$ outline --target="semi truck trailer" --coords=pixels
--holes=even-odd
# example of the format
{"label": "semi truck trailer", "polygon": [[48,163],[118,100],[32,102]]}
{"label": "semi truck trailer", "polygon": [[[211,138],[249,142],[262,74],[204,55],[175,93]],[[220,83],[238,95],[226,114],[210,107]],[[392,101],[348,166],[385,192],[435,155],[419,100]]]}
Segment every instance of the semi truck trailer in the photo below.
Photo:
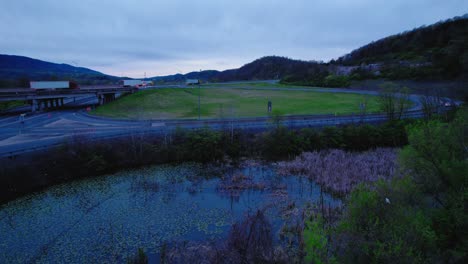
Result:
{"label": "semi truck trailer", "polygon": [[152,85],[152,83],[151,81],[137,80],[123,80],[123,86],[126,87],[142,87]]}
{"label": "semi truck trailer", "polygon": [[69,89],[78,88],[77,84],[73,82],[69,81],[31,81],[30,84],[30,88],[38,90],[55,89]]}

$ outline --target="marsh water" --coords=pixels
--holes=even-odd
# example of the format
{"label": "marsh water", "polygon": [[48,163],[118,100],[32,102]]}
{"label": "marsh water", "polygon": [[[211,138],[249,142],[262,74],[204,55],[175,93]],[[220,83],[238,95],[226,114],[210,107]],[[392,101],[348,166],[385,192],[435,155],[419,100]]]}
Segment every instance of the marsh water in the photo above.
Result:
{"label": "marsh water", "polygon": [[[245,214],[252,213],[259,209],[264,209],[273,227],[275,238],[284,220],[280,213],[282,209],[293,204],[300,209],[320,200],[320,187],[305,178],[293,175],[287,176],[277,175],[273,166],[257,164],[219,171],[206,168],[196,164],[183,164],[175,166],[167,165],[151,167],[62,184],[6,204],[0,207],[0,263],[43,262],[47,263],[66,262],[88,263],[93,262],[124,262],[140,248],[152,257],[157,254],[162,244],[177,241],[192,241],[221,240],[226,237],[232,224],[242,218]],[[255,183],[258,188],[228,189],[219,188],[224,180],[239,174]],[[340,201],[324,193],[323,200],[328,204],[337,205]]]}

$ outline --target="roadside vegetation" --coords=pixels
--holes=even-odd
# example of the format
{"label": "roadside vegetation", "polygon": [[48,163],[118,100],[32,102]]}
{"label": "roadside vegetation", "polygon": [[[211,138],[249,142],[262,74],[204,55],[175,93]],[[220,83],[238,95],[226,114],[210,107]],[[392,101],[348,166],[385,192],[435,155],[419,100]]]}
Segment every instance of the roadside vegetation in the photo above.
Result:
{"label": "roadside vegetation", "polygon": [[[372,163],[394,160],[386,155],[395,155],[378,149],[375,157],[370,153],[348,155],[336,150],[323,153],[306,153],[292,161],[283,163],[280,167],[286,172],[302,173],[307,177],[313,177],[324,188],[329,188],[336,182],[326,176],[338,174],[348,179],[348,186],[356,185],[349,189],[338,188],[348,195],[344,196],[345,204],[344,208],[328,208],[320,201],[306,210],[298,213],[295,224],[283,226],[282,231],[295,246],[296,251],[290,251],[289,244],[275,247],[271,232],[271,225],[261,210],[251,214],[232,225],[228,238],[219,243],[193,242],[177,244],[165,249],[160,260],[165,263],[176,263],[193,262],[204,258],[210,263],[412,263],[464,263],[467,257],[468,247],[468,216],[466,210],[468,163],[467,141],[468,113],[467,109],[461,109],[453,120],[430,119],[420,121],[407,125],[408,143],[398,154],[398,164],[394,169],[386,170],[387,176],[366,167],[357,178],[339,169],[335,172],[330,170],[341,167],[336,163],[349,162],[348,170],[359,169],[361,161]],[[322,166],[322,170],[315,168]]]}
{"label": "roadside vegetation", "polygon": [[13,108],[26,105],[24,102],[25,101],[8,101],[4,102],[0,102],[0,112],[3,111]]}
{"label": "roadside vegetation", "polygon": [[404,125],[411,121],[394,121],[394,122],[379,126],[361,125],[352,125],[340,127],[328,127],[321,129],[306,128],[299,130],[291,130],[279,124],[272,124],[272,129],[262,133],[237,130],[232,130],[227,126],[225,130],[217,131],[208,129],[190,130],[178,129],[163,135],[135,134],[124,138],[94,141],[78,136],[69,140],[61,147],[30,157],[20,158],[16,160],[2,160],[0,174],[1,201],[9,200],[24,194],[56,183],[69,181],[85,177],[111,173],[121,170],[154,164],[175,163],[191,161],[202,163],[228,163],[237,164],[244,158],[263,159],[271,161],[276,161],[293,158],[303,152],[333,149],[342,149],[346,151],[363,151],[378,147],[399,147],[408,143]]}
{"label": "roadside vegetation", "polygon": [[144,119],[187,118],[198,118],[198,96],[200,92],[201,118],[227,118],[268,116],[267,106],[268,100],[272,102],[273,110],[280,112],[284,115],[311,114],[344,114],[359,113],[361,104],[366,102],[366,108],[368,112],[375,112],[379,110],[377,97],[364,95],[340,93],[326,93],[310,91],[285,91],[218,88],[203,89],[195,88],[168,88],[144,91],[124,97],[118,100],[97,108],[93,113],[97,115],[112,117]]}
{"label": "roadside vegetation", "polygon": [[[5,202],[26,193],[58,183],[158,163],[177,163],[191,161],[209,165],[239,164],[245,158],[274,162],[281,174],[296,174],[313,180],[321,187],[320,192],[331,192],[344,200],[344,206],[332,207],[319,200],[302,209],[293,204],[281,209],[288,220],[280,229],[280,243],[275,239],[268,216],[260,209],[247,215],[233,224],[226,239],[218,243],[203,241],[169,242],[160,249],[160,261],[167,263],[188,263],[202,258],[213,263],[395,263],[396,259],[399,263],[463,263],[468,252],[466,203],[468,166],[467,138],[468,109],[462,108],[441,116],[434,114],[422,120],[399,120],[398,114],[389,122],[380,126],[354,125],[313,129],[289,130],[273,117],[271,129],[261,134],[229,129],[214,131],[206,128],[192,131],[181,129],[162,135],[135,134],[125,138],[96,142],[77,136],[59,148],[24,160],[3,161],[0,173],[1,201]],[[217,187],[218,191],[233,195],[244,190],[262,190],[265,186],[244,175],[234,175],[223,179]],[[136,256],[128,258],[130,263],[147,263],[149,257],[140,249]],[[285,195],[279,186],[271,195]]]}

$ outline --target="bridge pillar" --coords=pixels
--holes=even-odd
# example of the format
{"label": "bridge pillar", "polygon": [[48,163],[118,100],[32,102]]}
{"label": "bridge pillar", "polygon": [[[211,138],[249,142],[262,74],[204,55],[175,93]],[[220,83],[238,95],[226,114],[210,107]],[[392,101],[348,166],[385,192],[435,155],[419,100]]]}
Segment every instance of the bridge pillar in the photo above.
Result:
{"label": "bridge pillar", "polygon": [[64,98],[60,98],[60,106],[63,107],[64,107]]}
{"label": "bridge pillar", "polygon": [[103,105],[104,103],[104,99],[103,95],[100,94],[96,96],[98,96],[98,103],[99,105]]}
{"label": "bridge pillar", "polygon": [[113,93],[111,94],[105,94],[104,97],[104,103],[108,103],[114,101],[115,99],[115,94]]}

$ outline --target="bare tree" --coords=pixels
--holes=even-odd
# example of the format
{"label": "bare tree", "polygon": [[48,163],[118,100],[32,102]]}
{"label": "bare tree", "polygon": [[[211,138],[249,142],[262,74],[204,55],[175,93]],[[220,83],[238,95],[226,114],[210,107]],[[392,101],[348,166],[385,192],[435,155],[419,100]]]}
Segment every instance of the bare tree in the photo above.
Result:
{"label": "bare tree", "polygon": [[259,210],[253,215],[247,216],[242,222],[234,224],[232,227],[227,240],[228,247],[238,253],[243,263],[253,263],[266,262],[274,256],[273,251],[272,228],[263,211]]}
{"label": "bare tree", "polygon": [[441,96],[440,89],[431,89],[433,90],[426,89],[424,95],[420,96],[419,99],[420,103],[421,103],[425,118],[428,119],[435,113],[436,113],[438,109],[441,102]]}
{"label": "bare tree", "polygon": [[379,98],[380,108],[387,116],[389,120],[393,120],[400,119],[405,111],[409,108],[410,104],[409,97],[409,92],[408,88],[404,87],[400,89],[394,83],[388,82],[381,85],[381,89],[379,94]]}
{"label": "bare tree", "polygon": [[401,119],[405,111],[406,112],[408,110],[411,104],[409,96],[409,89],[406,87],[402,87],[404,88],[399,89],[397,94],[396,101],[396,105],[397,115],[398,119]]}

